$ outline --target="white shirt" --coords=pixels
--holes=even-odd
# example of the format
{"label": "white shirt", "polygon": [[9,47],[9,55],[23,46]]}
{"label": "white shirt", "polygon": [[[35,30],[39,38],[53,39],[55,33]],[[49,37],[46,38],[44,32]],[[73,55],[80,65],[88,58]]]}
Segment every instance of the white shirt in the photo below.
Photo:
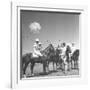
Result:
{"label": "white shirt", "polygon": [[37,53],[39,50],[38,46],[40,46],[36,43],[34,43],[33,48],[34,53]]}
{"label": "white shirt", "polygon": [[66,46],[61,48],[62,52],[61,55],[65,55],[66,50]]}
{"label": "white shirt", "polygon": [[42,53],[41,55],[39,44],[35,43],[34,42],[33,48],[33,52],[34,50],[33,55],[35,57],[42,56]]}

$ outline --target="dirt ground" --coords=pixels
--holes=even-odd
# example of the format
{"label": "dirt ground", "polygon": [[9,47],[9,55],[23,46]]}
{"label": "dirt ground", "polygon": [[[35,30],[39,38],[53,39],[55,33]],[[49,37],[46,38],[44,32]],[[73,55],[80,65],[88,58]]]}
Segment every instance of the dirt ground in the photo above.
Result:
{"label": "dirt ground", "polygon": [[[58,68],[57,70],[53,70],[53,66],[51,62],[49,65],[49,73],[45,74],[44,72],[43,74],[43,65],[38,63],[36,64],[35,64],[33,72],[34,72],[33,78],[34,77],[39,77],[52,76],[64,76],[75,75],[79,75],[79,70],[75,69],[73,69],[69,71],[68,70],[65,74],[61,69]],[[27,78],[33,77],[31,75],[30,65],[29,64],[26,70],[26,74]]]}

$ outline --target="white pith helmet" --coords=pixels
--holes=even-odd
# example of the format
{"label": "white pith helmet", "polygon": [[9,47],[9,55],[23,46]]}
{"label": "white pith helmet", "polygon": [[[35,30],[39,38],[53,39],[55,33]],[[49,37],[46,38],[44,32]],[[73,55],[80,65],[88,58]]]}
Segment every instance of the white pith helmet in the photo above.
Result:
{"label": "white pith helmet", "polygon": [[72,46],[75,46],[75,43],[72,43]]}
{"label": "white pith helmet", "polygon": [[39,42],[39,39],[37,38],[34,40],[37,42]]}
{"label": "white pith helmet", "polygon": [[41,41],[40,43],[39,41],[39,45],[42,45]]}

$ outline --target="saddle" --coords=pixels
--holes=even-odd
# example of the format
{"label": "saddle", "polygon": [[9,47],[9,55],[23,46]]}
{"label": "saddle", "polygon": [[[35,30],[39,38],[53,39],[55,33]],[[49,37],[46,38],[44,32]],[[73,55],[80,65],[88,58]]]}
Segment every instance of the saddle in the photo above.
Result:
{"label": "saddle", "polygon": [[31,59],[42,59],[43,56],[33,56],[33,53],[31,56]]}

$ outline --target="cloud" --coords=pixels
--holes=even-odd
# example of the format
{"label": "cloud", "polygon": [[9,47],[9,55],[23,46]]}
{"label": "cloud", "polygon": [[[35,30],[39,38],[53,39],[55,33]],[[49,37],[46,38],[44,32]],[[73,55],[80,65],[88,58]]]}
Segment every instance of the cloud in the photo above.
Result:
{"label": "cloud", "polygon": [[41,29],[41,27],[40,23],[36,22],[32,22],[34,23],[30,23],[29,27],[31,32],[35,33],[39,33]]}

